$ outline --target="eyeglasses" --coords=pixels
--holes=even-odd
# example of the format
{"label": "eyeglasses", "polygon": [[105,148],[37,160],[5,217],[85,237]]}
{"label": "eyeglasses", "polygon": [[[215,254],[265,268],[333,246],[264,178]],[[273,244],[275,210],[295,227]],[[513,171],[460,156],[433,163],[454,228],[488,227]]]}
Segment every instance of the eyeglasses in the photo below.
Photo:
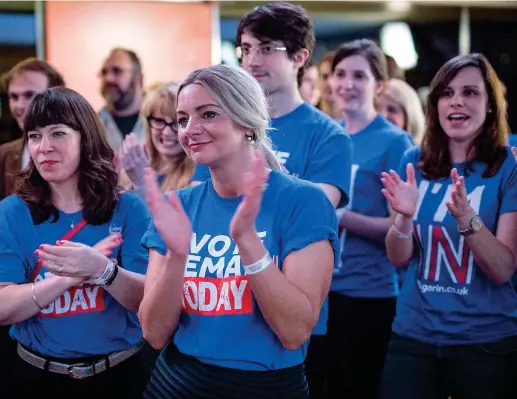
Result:
{"label": "eyeglasses", "polygon": [[176,120],[174,120],[171,122],[167,122],[163,119],[151,116],[147,118],[147,120],[150,126],[158,130],[164,130],[166,126],[168,126],[175,132],[179,131],[178,130],[178,124]]}
{"label": "eyeglasses", "polygon": [[99,76],[104,77],[109,73],[111,73],[116,76],[120,76],[121,75],[125,72],[130,70],[130,68],[124,68],[116,66],[112,67],[106,68],[102,68],[100,72],[99,71]]}
{"label": "eyeglasses", "polygon": [[285,47],[281,47],[270,44],[264,44],[254,48],[247,46],[240,46],[236,48],[236,54],[238,59],[243,59],[241,58],[247,57],[253,52],[254,52],[261,56],[268,56],[278,51],[285,51],[288,49]]}

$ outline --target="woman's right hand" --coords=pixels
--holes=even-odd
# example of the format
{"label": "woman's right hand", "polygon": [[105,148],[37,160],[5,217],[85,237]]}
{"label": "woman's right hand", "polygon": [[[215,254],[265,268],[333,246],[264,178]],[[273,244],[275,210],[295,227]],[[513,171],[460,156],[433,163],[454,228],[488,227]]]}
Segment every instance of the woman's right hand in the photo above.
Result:
{"label": "woman's right hand", "polygon": [[167,247],[170,252],[176,255],[189,255],[190,244],[192,233],[192,227],[188,216],[184,210],[180,200],[172,190],[167,194],[168,202],[158,188],[156,173],[150,168],[145,168],[146,201],[153,217],[154,225],[161,236]]}
{"label": "woman's right hand", "polygon": [[125,138],[121,148],[119,149],[117,159],[119,166],[119,168],[124,170],[135,186],[139,187],[144,184],[144,169],[150,166],[150,160],[148,155],[143,146],[138,141],[138,140],[133,132]]}
{"label": "woman's right hand", "polygon": [[413,217],[416,211],[416,208],[419,197],[419,192],[416,183],[415,172],[413,164],[409,163],[406,165],[407,182],[402,181],[399,175],[395,171],[390,170],[389,174],[383,171],[381,180],[385,188],[381,190],[388,201],[392,210],[407,217]]}

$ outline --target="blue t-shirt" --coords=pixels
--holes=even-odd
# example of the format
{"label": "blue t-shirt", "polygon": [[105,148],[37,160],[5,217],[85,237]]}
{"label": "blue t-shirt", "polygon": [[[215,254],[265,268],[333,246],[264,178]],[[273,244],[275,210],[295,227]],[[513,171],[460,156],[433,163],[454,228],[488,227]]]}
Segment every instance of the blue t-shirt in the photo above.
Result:
{"label": "blue t-shirt", "polygon": [[[39,313],[27,320],[14,325],[11,329],[11,336],[29,349],[45,356],[60,358],[74,358],[105,354],[130,348],[143,340],[142,332],[136,313],[129,311],[116,301],[109,293],[99,286],[82,285],[69,289]],[[31,274],[38,262],[34,252],[41,244],[54,244],[71,229],[71,223],[77,224],[82,218],[82,211],[72,214],[60,213],[59,221],[51,223],[52,218],[38,225],[34,224],[26,203],[17,196],[13,195],[0,202],[0,281],[21,284],[28,283]],[[146,273],[148,261],[148,252],[141,244],[141,240],[151,221],[150,213],[142,200],[132,193],[123,193],[110,222],[99,226],[87,225],[69,240],[92,246],[114,232],[121,232],[123,244],[115,249],[111,257],[116,258],[124,269],[142,274]],[[52,274],[42,267],[35,281],[51,277]]]}
{"label": "blue t-shirt", "polygon": [[[350,169],[352,154],[352,144],[350,138],[337,123],[318,109],[307,103],[303,103],[290,113],[276,118],[271,118],[271,128],[268,132],[271,138],[276,155],[287,172],[293,176],[319,184],[328,184],[339,188],[342,194],[339,206],[345,206],[348,202],[350,182]],[[203,182],[210,177],[207,166],[197,165],[192,180]]]}
{"label": "blue t-shirt", "polygon": [[[415,237],[415,248],[398,301],[393,331],[400,335],[437,345],[476,344],[496,341],[507,336],[517,335],[517,295],[511,282],[498,286],[493,283],[478,266],[463,236],[459,235],[457,222],[450,214],[446,206],[452,187],[451,177],[431,181],[422,177],[421,169],[415,168],[420,197],[414,219]],[[468,164],[453,164],[464,177],[470,204],[480,216],[488,229],[495,234],[499,215],[517,211],[517,165],[508,147],[507,157],[495,176],[488,178],[481,177],[487,165],[480,162]],[[406,163],[417,165],[420,160],[420,148],[408,150],[402,160],[399,171],[402,179],[406,179]]]}
{"label": "blue t-shirt", "polygon": [[[414,145],[409,134],[378,115],[370,124],[357,133],[350,135],[353,145],[353,159],[350,203],[347,208],[356,213],[372,217],[383,218],[390,216],[389,206],[382,192],[381,173],[390,169],[397,170],[402,156],[407,149]],[[335,271],[331,290],[352,297],[387,298],[397,296],[399,291],[398,276],[395,267],[391,265],[388,259],[384,242],[376,241],[347,231],[341,234],[341,261]]]}
{"label": "blue t-shirt", "polygon": [[517,133],[512,133],[508,135],[508,137],[509,145],[513,147],[517,147]]}
{"label": "blue t-shirt", "polygon": [[[293,176],[319,184],[328,184],[339,188],[342,194],[339,207],[347,206],[350,194],[350,179],[352,155],[352,143],[350,138],[337,123],[328,116],[308,103],[303,103],[290,113],[271,120],[271,128],[269,132],[276,154],[286,171]],[[328,303],[326,299],[320,317],[313,333],[317,335],[327,334]],[[207,167],[197,165],[192,181],[205,181],[210,175]]]}
{"label": "blue t-shirt", "polygon": [[[230,223],[242,198],[222,198],[214,190],[211,178],[200,185],[176,191],[192,224],[193,232],[189,254],[185,267],[183,298],[183,309],[173,341],[182,353],[193,356],[205,363],[231,368],[246,370],[266,370],[287,368],[301,363],[305,360],[307,343],[295,350],[286,350],[265,320],[255,299],[242,265],[237,246],[230,237],[229,230]],[[267,249],[280,269],[286,257],[293,251],[300,250],[312,243],[328,239],[332,245],[337,263],[339,246],[336,229],[337,223],[334,209],[323,191],[318,186],[272,170],[269,179],[269,187],[265,192],[256,222],[257,231]],[[155,249],[162,254],[166,253],[166,246],[152,224],[142,240],[144,246]]]}
{"label": "blue t-shirt", "polygon": [[[512,133],[508,135],[509,145],[512,147],[517,147],[517,133]],[[517,272],[513,275],[512,280],[512,281],[515,287],[517,287]]]}

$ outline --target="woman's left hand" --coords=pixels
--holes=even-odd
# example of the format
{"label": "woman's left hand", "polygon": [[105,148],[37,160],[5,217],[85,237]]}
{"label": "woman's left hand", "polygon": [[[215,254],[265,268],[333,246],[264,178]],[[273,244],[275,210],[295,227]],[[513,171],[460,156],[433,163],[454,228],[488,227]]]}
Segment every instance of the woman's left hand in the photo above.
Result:
{"label": "woman's left hand", "polygon": [[57,276],[80,277],[85,279],[98,278],[104,271],[108,262],[108,258],[92,247],[80,243],[69,241],[59,241],[57,245],[41,245],[36,254],[43,262],[43,266]]}
{"label": "woman's left hand", "polygon": [[451,175],[453,186],[451,194],[451,200],[446,203],[448,209],[453,217],[457,220],[460,225],[466,225],[475,214],[475,210],[471,207],[467,197],[467,193],[463,176],[459,176],[456,168],[452,168]]}
{"label": "woman's left hand", "polygon": [[246,174],[243,184],[243,191],[244,197],[233,217],[230,224],[230,234],[233,240],[235,241],[249,233],[256,234],[255,221],[260,209],[263,193],[267,186],[268,171],[265,167],[265,159],[261,152],[256,151],[255,156],[255,160],[250,172]]}

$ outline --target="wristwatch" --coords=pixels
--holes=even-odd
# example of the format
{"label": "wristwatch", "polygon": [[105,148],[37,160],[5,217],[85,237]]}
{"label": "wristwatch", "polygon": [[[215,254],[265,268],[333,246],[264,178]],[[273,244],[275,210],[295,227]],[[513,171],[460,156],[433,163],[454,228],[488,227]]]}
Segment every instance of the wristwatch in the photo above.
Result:
{"label": "wristwatch", "polygon": [[476,215],[471,218],[469,222],[469,226],[465,229],[461,229],[458,225],[458,230],[461,235],[466,236],[473,234],[477,232],[481,229],[483,225],[483,221],[479,215]]}

